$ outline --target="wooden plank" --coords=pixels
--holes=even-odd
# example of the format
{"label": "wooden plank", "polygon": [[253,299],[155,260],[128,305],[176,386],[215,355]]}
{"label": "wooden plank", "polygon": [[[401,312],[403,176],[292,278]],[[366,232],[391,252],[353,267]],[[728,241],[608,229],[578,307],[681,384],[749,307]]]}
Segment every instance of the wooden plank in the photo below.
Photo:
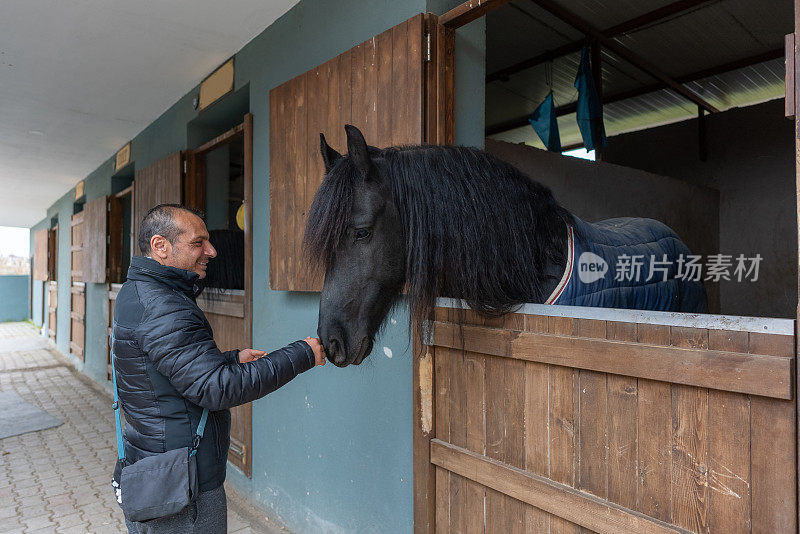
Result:
{"label": "wooden plank", "polygon": [[797,527],[797,511],[795,499],[796,478],[795,441],[795,407],[793,401],[782,401],[754,396],[751,399],[751,460],[752,524],[753,532],[795,532]]}
{"label": "wooden plank", "polygon": [[795,114],[795,74],[795,58],[796,54],[795,49],[795,33],[785,35],[785,116],[788,118],[793,118]]}
{"label": "wooden plank", "polygon": [[[450,364],[447,353],[450,349],[432,347],[434,354],[435,416],[435,436],[439,439],[450,442],[449,431],[450,423],[449,419],[450,395],[450,375],[449,368]],[[439,533],[450,533],[450,503],[449,499],[450,483],[450,473],[444,469],[436,467],[435,494],[435,530]],[[415,525],[419,517],[415,515]],[[426,455],[429,460],[430,452]]]}
{"label": "wooden plank", "polygon": [[621,532],[656,533],[673,533],[685,531],[575,489],[569,486],[522,470],[460,447],[434,439],[431,443],[431,457],[433,463],[461,476],[467,477],[488,487],[539,508],[566,520],[590,529],[601,534],[617,534]]}
{"label": "wooden plank", "polygon": [[436,53],[436,110],[436,138],[431,142],[448,145],[454,144],[455,120],[455,30],[444,26],[440,20],[437,26]]}
{"label": "wooden plank", "polygon": [[[636,504],[638,473],[638,384],[635,378],[610,373],[607,377],[607,420],[608,442],[608,500],[635,510]],[[637,337],[636,324],[609,321],[607,325],[607,339],[626,341],[636,341]]]}
{"label": "wooden plank", "polygon": [[197,304],[199,308],[205,312],[234,317],[245,318],[245,295],[239,295],[221,294],[209,295],[203,294],[197,298]]}
{"label": "wooden plank", "polygon": [[[713,532],[751,532],[750,421],[750,401],[748,396],[734,393],[709,390],[708,399],[708,482],[710,490],[708,496],[708,527]],[[728,350],[736,352],[748,352],[749,337],[747,332],[708,330],[709,348],[716,350]]]}
{"label": "wooden plank", "polygon": [[232,142],[236,138],[243,134],[244,124],[238,124],[229,130],[221,134],[207,142],[194,149],[195,154],[201,154],[212,151],[224,144]]}
{"label": "wooden plank", "polygon": [[405,52],[407,47],[409,27],[407,21],[392,28],[393,51],[392,64],[392,86],[393,92],[392,99],[394,106],[392,137],[389,146],[397,146],[409,142],[407,131],[408,125],[411,119],[409,115],[408,94],[409,83],[408,74],[408,63],[410,59]]}
{"label": "wooden plank", "polygon": [[[696,386],[787,399],[792,398],[792,361],[786,358],[712,350],[694,345],[691,339],[686,347],[673,346],[669,347],[622,341],[594,339],[528,332],[517,334],[502,330],[465,326],[463,330],[464,346],[466,350],[558,365]],[[434,324],[434,338],[437,345],[455,347],[461,338],[458,326],[439,322]]]}
{"label": "wooden plank", "polygon": [[83,278],[84,282],[102,283],[106,282],[106,273],[107,261],[106,257],[107,249],[108,206],[107,197],[103,196],[87,202],[84,208],[84,237]]}
{"label": "wooden plank", "polygon": [[393,47],[392,30],[388,30],[375,37],[376,55],[376,104],[377,108],[376,119],[376,137],[381,144],[391,144],[393,125],[394,94],[392,65],[393,57]]}
{"label": "wooden plank", "polygon": [[[549,471],[549,436],[548,413],[549,398],[548,377],[548,365],[532,362],[525,362],[525,379],[524,432],[525,454],[525,470],[544,477],[548,477]],[[538,508],[528,505],[525,510],[525,520],[528,534],[549,531],[550,522],[549,515]]]}
{"label": "wooden plank", "polygon": [[[467,447],[466,428],[467,424],[466,403],[466,377],[464,373],[464,360],[463,353],[452,349],[448,353],[450,391],[449,422],[449,439],[451,443],[459,447]],[[463,477],[451,474],[449,491],[450,503],[450,530],[458,532],[466,532],[466,482]]]}
{"label": "wooden plank", "polygon": [[[672,433],[671,392],[669,383],[640,379],[637,384],[638,394],[637,418],[638,434],[638,468],[637,501],[636,509],[649,516],[662,520],[670,520],[671,486],[671,455]],[[668,326],[659,325],[637,324],[637,338],[640,343],[664,345],[669,343],[670,330]]]}
{"label": "wooden plank", "polygon": [[[549,479],[573,487],[575,486],[577,461],[576,450],[576,426],[579,415],[579,402],[577,398],[577,389],[578,371],[567,367],[551,365],[549,369],[549,457],[550,463]],[[565,533],[578,533],[580,529],[561,514],[550,518],[550,534]],[[549,331],[558,334],[573,334],[575,321],[569,318],[557,318],[549,317]],[[537,506],[548,511],[544,506]]]}
{"label": "wooden plank", "polygon": [[288,180],[286,138],[284,129],[288,121],[288,109],[289,101],[288,82],[269,91],[269,146],[270,150],[269,167],[269,201],[270,205],[269,224],[269,287],[273,290],[285,290],[289,287],[286,278],[286,267],[287,257],[285,246],[287,232],[285,228],[288,222],[284,215],[286,200],[286,189]]}
{"label": "wooden plank", "polygon": [[[674,384],[671,386],[673,435],[672,455],[671,522],[694,532],[704,532],[708,530],[707,514],[708,502],[708,389]],[[679,347],[708,348],[708,331],[704,329],[677,327],[671,327],[670,343]]]}
{"label": "wooden plank", "polygon": [[[464,367],[462,371],[465,376],[466,398],[466,448],[480,454],[486,454],[487,442],[491,435],[490,431],[496,430],[496,393],[497,389],[492,387],[497,385],[491,383],[492,359],[476,353],[466,353],[464,360]],[[488,527],[491,523],[492,502],[498,500],[485,492],[485,487],[473,481],[467,481],[465,499],[465,532],[480,532],[484,530],[484,517]]]}
{"label": "wooden plank", "polygon": [[302,289],[298,275],[301,270],[301,250],[303,227],[303,219],[301,211],[302,198],[296,192],[305,190],[306,168],[305,148],[306,130],[306,81],[310,76],[306,75],[295,78],[290,84],[291,89],[289,115],[289,124],[285,131],[287,146],[287,160],[289,164],[287,177],[293,184],[292,193],[287,195],[284,216],[288,222],[285,246],[285,253],[289,254],[286,264],[287,269],[288,289],[293,290]]}
{"label": "wooden plank", "polygon": [[486,0],[482,2],[477,2],[473,0],[468,0],[445,13],[439,16],[439,23],[449,28],[455,29],[465,25],[503,6],[512,0]]}

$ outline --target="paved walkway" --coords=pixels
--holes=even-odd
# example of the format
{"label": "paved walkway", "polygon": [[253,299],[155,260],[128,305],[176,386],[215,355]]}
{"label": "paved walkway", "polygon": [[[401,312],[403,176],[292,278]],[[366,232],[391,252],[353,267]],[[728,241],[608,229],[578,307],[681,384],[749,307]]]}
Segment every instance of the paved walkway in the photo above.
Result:
{"label": "paved walkway", "polygon": [[[58,427],[0,439],[0,533],[126,533],[122,514],[110,490],[110,478],[116,458],[113,412],[110,407],[112,399],[101,387],[74,370],[68,360],[51,349],[33,326],[26,323],[0,323],[0,391],[14,391],[25,400],[63,421]],[[228,533],[281,532],[263,523],[263,515],[248,505],[228,487]]]}

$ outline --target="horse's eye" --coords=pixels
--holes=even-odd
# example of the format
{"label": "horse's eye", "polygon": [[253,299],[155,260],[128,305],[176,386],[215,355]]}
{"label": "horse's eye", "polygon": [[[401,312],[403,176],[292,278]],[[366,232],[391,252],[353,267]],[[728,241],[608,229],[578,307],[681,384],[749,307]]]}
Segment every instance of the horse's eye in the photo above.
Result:
{"label": "horse's eye", "polygon": [[368,238],[371,234],[370,230],[367,228],[359,228],[354,230],[354,236],[356,240],[362,240]]}

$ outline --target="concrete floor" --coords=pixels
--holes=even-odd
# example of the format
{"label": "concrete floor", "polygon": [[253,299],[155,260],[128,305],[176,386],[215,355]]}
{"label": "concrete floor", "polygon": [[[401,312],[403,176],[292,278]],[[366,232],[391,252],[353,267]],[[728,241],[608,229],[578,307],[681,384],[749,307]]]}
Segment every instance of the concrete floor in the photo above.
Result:
{"label": "concrete floor", "polygon": [[[34,327],[27,323],[0,323],[0,391],[14,391],[26,401],[60,419],[64,423],[57,427],[0,439],[0,534],[21,533],[126,533],[122,513],[112,494],[110,481],[116,458],[116,442],[111,397],[102,388],[74,369],[69,361],[50,347]],[[226,486],[228,498],[228,532],[237,534],[287,532],[266,522],[262,513],[248,505],[242,497]]]}

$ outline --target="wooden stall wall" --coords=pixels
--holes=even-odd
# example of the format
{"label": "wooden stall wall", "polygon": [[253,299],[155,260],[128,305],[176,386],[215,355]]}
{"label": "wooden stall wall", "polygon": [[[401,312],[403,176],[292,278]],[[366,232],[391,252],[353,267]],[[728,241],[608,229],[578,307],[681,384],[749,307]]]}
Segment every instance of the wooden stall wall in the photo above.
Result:
{"label": "wooden stall wall", "polygon": [[520,314],[489,320],[467,312],[438,307],[427,357],[432,358],[431,415],[433,430],[430,451],[435,473],[436,532],[671,532],[764,533],[795,532],[797,527],[794,393],[792,379],[795,352],[793,335]]}
{"label": "wooden stall wall", "polygon": [[[202,295],[198,298],[197,302],[211,325],[214,333],[214,340],[221,351],[246,348],[251,345],[249,332],[244,329],[247,299],[244,291],[226,290],[212,295]],[[249,477],[252,471],[252,402],[231,409],[230,449],[228,455],[228,459]]]}
{"label": "wooden stall wall", "polygon": [[302,238],[308,211],[315,193],[323,179],[324,169],[320,154],[320,132],[325,134],[328,144],[342,153],[346,153],[345,123],[355,125],[362,131],[368,144],[379,147],[424,143],[424,66],[427,49],[424,45],[424,15],[418,15],[271,90],[269,98],[270,150],[270,288],[274,290],[309,291],[322,289],[320,273],[309,273],[302,257]]}
{"label": "wooden stall wall", "polygon": [[85,212],[83,211],[71,216],[71,265],[70,314],[70,352],[80,359],[84,360],[85,334],[85,319],[86,315],[85,304],[85,284],[82,280],[84,275],[84,252],[83,248],[84,238],[84,220]]}

